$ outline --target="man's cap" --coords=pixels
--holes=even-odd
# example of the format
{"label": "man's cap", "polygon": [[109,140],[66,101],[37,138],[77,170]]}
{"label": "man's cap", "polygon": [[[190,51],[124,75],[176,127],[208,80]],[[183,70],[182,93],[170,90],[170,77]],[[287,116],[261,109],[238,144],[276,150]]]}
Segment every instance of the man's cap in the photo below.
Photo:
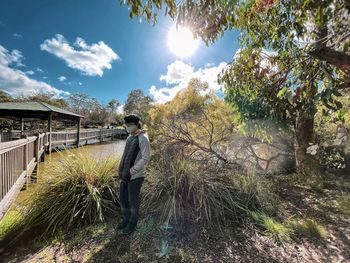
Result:
{"label": "man's cap", "polygon": [[126,123],[133,123],[137,125],[140,120],[140,119],[137,115],[133,114],[131,114],[124,117],[125,124]]}

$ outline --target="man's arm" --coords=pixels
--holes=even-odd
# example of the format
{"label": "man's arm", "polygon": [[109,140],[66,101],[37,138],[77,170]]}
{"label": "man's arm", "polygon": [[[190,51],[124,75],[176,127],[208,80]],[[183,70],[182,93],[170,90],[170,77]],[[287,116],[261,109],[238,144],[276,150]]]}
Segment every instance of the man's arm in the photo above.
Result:
{"label": "man's arm", "polygon": [[139,138],[140,140],[140,147],[141,157],[130,169],[131,176],[132,175],[136,173],[142,169],[149,161],[150,160],[151,150],[150,143],[147,137],[143,137],[143,136]]}

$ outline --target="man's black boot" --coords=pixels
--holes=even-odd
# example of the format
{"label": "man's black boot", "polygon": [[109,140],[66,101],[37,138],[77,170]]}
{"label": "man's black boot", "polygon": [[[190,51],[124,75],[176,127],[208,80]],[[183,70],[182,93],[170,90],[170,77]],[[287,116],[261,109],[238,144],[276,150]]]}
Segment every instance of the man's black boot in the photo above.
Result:
{"label": "man's black boot", "polygon": [[121,209],[122,215],[122,220],[117,226],[117,230],[120,230],[124,228],[128,225],[130,216],[130,209],[121,208],[123,209]]}
{"label": "man's black boot", "polygon": [[136,229],[138,220],[138,210],[135,209],[131,209],[131,213],[129,222],[125,228],[121,229],[120,233],[125,235],[130,233],[132,232]]}

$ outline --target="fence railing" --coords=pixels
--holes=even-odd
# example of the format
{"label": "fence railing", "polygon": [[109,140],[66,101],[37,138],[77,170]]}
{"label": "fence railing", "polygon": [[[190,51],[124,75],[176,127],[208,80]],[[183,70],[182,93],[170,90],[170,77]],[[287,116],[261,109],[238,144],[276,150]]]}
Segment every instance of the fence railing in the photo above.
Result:
{"label": "fence railing", "polygon": [[44,152],[45,133],[38,136],[34,136],[23,139],[0,143],[0,183],[1,181],[0,190],[0,218],[1,218],[17,195],[24,185],[29,183],[30,176],[37,166],[40,159],[40,155]]}
{"label": "fence railing", "polygon": [[[49,144],[54,146],[71,144],[79,146],[81,142],[88,143],[89,140],[96,139],[102,142],[108,138],[112,140],[116,137],[122,138],[123,136],[127,135],[125,129],[103,129],[81,130],[78,143],[78,131],[51,132],[51,137],[49,132],[43,133],[36,133],[34,137],[32,132],[25,132],[21,134],[16,131],[12,131],[11,141],[1,142],[0,145],[0,219],[2,218],[17,195],[24,185],[27,186],[31,179],[31,175],[38,172],[38,165],[41,160],[44,160],[45,152],[51,153],[50,152]],[[25,136],[26,138],[12,140],[18,138],[20,136]]]}

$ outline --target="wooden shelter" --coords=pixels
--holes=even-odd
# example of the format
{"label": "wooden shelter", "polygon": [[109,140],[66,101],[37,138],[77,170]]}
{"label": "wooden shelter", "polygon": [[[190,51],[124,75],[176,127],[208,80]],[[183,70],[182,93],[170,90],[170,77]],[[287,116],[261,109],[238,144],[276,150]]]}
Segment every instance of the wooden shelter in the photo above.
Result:
{"label": "wooden shelter", "polygon": [[[6,102],[4,103],[0,103],[0,117],[19,121],[21,125],[21,131],[23,131],[25,122],[28,121],[43,120],[47,120],[48,123],[47,130],[49,132],[49,136],[51,137],[52,127],[52,120],[64,121],[75,122],[77,125],[77,139],[78,143],[80,138],[81,120],[84,116],[77,114],[55,106],[49,104],[44,102]],[[49,139],[49,151],[50,153],[52,148],[51,143],[51,138]]]}

